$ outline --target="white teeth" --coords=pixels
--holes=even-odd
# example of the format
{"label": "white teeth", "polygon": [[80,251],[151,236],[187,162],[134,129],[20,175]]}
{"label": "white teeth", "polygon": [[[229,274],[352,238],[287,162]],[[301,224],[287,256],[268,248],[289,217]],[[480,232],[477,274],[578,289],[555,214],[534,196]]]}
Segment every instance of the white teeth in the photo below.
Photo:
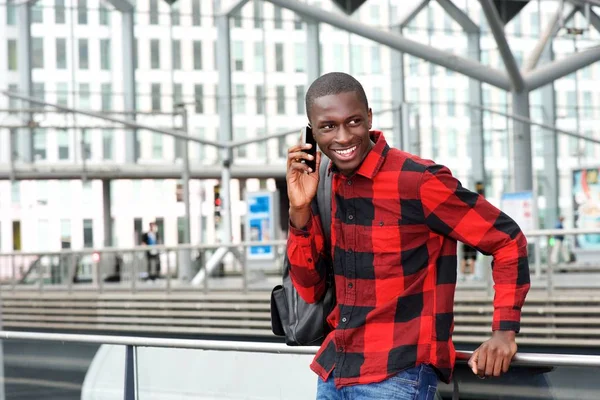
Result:
{"label": "white teeth", "polygon": [[353,152],[356,148],[356,146],[353,147],[345,150],[336,150],[337,153],[341,155],[347,155]]}

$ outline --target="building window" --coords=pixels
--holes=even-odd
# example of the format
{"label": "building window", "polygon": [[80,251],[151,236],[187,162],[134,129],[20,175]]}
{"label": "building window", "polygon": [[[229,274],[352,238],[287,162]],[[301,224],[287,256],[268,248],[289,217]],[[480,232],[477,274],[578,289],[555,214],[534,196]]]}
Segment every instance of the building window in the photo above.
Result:
{"label": "building window", "polygon": [[67,56],[66,43],[66,39],[62,38],[57,38],[56,41],[56,68],[59,69],[66,69],[67,67]]}
{"label": "building window", "polygon": [[242,19],[241,10],[239,10],[232,15],[234,27],[237,28],[242,28]]}
{"label": "building window", "polygon": [[244,114],[246,111],[246,105],[245,85],[241,84],[236,84],[234,87],[234,113],[239,114]]}
{"label": "building window", "polygon": [[[237,142],[238,141],[246,139],[246,128],[244,127],[236,127],[234,131],[234,138]],[[248,146],[246,144],[245,146],[241,146],[237,147],[237,156],[241,158],[246,158],[247,156],[247,150]]]}
{"label": "building window", "polygon": [[197,70],[201,70],[202,68],[202,42],[200,41],[193,41],[193,51],[194,69]]}
{"label": "building window", "polygon": [[59,83],[61,82],[57,83],[57,104],[63,106],[68,106],[68,84],[63,82]]}
{"label": "building window", "polygon": [[87,11],[88,7],[87,4],[87,0],[78,0],[78,5],[77,9],[78,13],[78,24],[82,25],[86,25],[87,23]]}
{"label": "building window", "polygon": [[151,105],[152,111],[160,111],[161,109],[161,84],[159,83],[153,83],[151,86]]}
{"label": "building window", "polygon": [[44,47],[43,38],[32,38],[32,67],[35,68],[44,68]]}
{"label": "building window", "polygon": [[103,83],[101,86],[101,95],[102,111],[108,111],[112,110],[112,85],[109,83]]}
{"label": "building window", "polygon": [[264,86],[258,84],[255,88],[256,113],[256,114],[260,115],[264,114],[264,110],[265,106],[264,101],[265,101],[264,94]]}
{"label": "building window", "polygon": [[303,26],[303,23],[301,18],[297,15],[296,15],[294,19],[294,26],[295,30],[302,30]]}
{"label": "building window", "polygon": [[264,70],[264,50],[263,43],[261,42],[255,42],[254,45],[254,68],[255,72],[263,72]]}
{"label": "building window", "polygon": [[306,48],[304,44],[300,43],[296,43],[294,46],[295,60],[295,72],[304,72],[306,67]]}
{"label": "building window", "polygon": [[150,25],[158,25],[159,21],[158,0],[150,0],[149,11],[150,14],[149,19]]}
{"label": "building window", "polygon": [[180,70],[181,68],[181,41],[179,40],[173,40],[172,43],[172,68],[176,70]]}
{"label": "building window", "polygon": [[450,128],[447,133],[447,142],[448,156],[453,157],[457,157],[457,142],[458,140],[457,135],[458,137],[456,129]]}
{"label": "building window", "polygon": [[151,69],[160,69],[160,43],[158,39],[152,39],[150,42],[150,47],[151,65]]}
{"label": "building window", "polygon": [[61,249],[70,249],[71,247],[71,221],[67,219],[62,219],[60,220],[61,232]]}
{"label": "building window", "polygon": [[[6,5],[7,20],[7,25],[12,26],[16,25],[16,22],[17,6],[11,3],[13,2],[9,1],[8,1],[4,4]],[[64,9],[63,11],[63,16],[64,14]]]}
{"label": "building window", "polygon": [[185,242],[185,218],[183,217],[177,217],[177,234],[178,244],[184,244]]}
{"label": "building window", "polygon": [[173,100],[174,108],[178,106],[177,105],[182,103],[183,99],[182,84],[174,84],[173,89]]}
{"label": "building window", "polygon": [[281,7],[274,5],[274,28],[277,29],[282,29],[283,27],[283,22],[282,11]]}
{"label": "building window", "polygon": [[37,2],[32,4],[31,9],[31,19],[32,23],[43,23],[43,8],[39,1]]}
{"label": "building window", "polygon": [[263,27],[263,21],[264,17],[263,12],[263,1],[261,0],[254,0],[253,4],[254,16],[254,28],[259,28],[259,29]]}
{"label": "building window", "polygon": [[277,86],[276,89],[277,112],[277,114],[281,115],[285,114],[285,87],[283,86]]}
{"label": "building window", "polygon": [[453,89],[448,89],[447,92],[447,115],[450,117],[455,117],[456,115],[456,111],[455,106],[456,108],[455,101],[455,90]]}
{"label": "building window", "polygon": [[[32,92],[33,97],[41,100],[45,100],[45,84],[40,82],[36,82],[34,83],[33,84],[33,94]],[[34,105],[33,108],[40,109],[44,107],[40,105]]]}
{"label": "building window", "polygon": [[93,220],[91,219],[84,219],[83,222],[83,232],[84,248],[93,248]]}
{"label": "building window", "polygon": [[302,85],[298,85],[300,86],[296,86],[296,96],[297,110],[297,114],[300,115],[304,114],[305,110],[305,106],[304,95],[305,97],[304,90],[304,86]]}
{"label": "building window", "polygon": [[61,129],[57,131],[58,154],[59,160],[68,160],[70,155],[69,142],[69,137],[68,133],[66,129]]}
{"label": "building window", "polygon": [[163,155],[163,138],[162,134],[157,133],[153,133],[152,136],[152,157],[155,159],[162,159]]}
{"label": "building window", "polygon": [[100,42],[100,55],[101,69],[104,70],[110,70],[111,66],[111,43],[110,39],[101,39]]}
{"label": "building window", "polygon": [[12,71],[16,71],[18,67],[17,54],[17,43],[15,39],[8,39],[7,43],[8,51],[8,70]]}
{"label": "building window", "polygon": [[[9,107],[8,105],[9,110],[12,110],[8,113],[16,113],[16,110],[20,109],[19,108],[19,100],[12,97],[10,97],[9,100]],[[8,91],[14,93],[18,93],[18,85],[16,84],[9,84],[8,87]]]}
{"label": "building window", "polygon": [[244,67],[244,52],[243,43],[240,41],[234,41],[233,46],[234,67],[235,71],[243,71]]}
{"label": "building window", "polygon": [[86,83],[80,83],[79,86],[79,107],[83,109],[90,109],[90,84]]}
{"label": "building window", "polygon": [[195,108],[195,112],[199,114],[203,114],[204,112],[204,100],[203,85],[201,84],[195,84],[194,87]]}
{"label": "building window", "polygon": [[371,58],[370,63],[372,67],[372,73],[376,74],[380,74],[382,73],[381,64],[381,50],[379,45],[375,45],[371,47]]}
{"label": "building window", "polygon": [[201,26],[201,7],[200,0],[192,0],[192,24],[195,26]]}
{"label": "building window", "polygon": [[275,46],[276,69],[277,72],[283,72],[284,70],[284,59],[283,44],[281,43],[276,43]]}
{"label": "building window", "polygon": [[180,24],[180,15],[179,4],[181,3],[176,3],[171,5],[171,17],[172,25],[175,26],[179,26]]}
{"label": "building window", "polygon": [[108,9],[102,4],[100,4],[99,9],[99,24],[103,26],[108,26],[109,24],[110,14]]}
{"label": "building window", "polygon": [[47,137],[45,129],[35,129],[33,133],[33,156],[35,161],[46,160],[47,156]]}
{"label": "building window", "polygon": [[381,87],[373,87],[373,106],[377,109],[382,109],[383,97],[383,92]]}
{"label": "building window", "polygon": [[351,67],[352,73],[360,74],[364,74],[363,63],[362,50],[362,46],[358,45],[351,45],[351,60],[352,64]]}
{"label": "building window", "polygon": [[79,53],[79,69],[86,70],[89,68],[89,59],[88,44],[88,40],[86,39],[79,39],[78,41]]}
{"label": "building window", "polygon": [[81,134],[83,146],[82,153],[83,151],[83,158],[86,160],[91,160],[92,158],[91,134],[90,136],[88,129],[81,129]]}
{"label": "building window", "polygon": [[58,24],[65,24],[66,20],[65,7],[65,0],[56,0],[55,3],[55,23]]}

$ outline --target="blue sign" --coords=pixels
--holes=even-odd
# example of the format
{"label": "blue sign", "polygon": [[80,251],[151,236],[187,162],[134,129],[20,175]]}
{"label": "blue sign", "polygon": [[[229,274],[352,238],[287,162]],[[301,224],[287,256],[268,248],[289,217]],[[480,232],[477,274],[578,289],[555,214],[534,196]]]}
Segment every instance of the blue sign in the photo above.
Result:
{"label": "blue sign", "polygon": [[[248,241],[256,242],[269,241],[274,239],[275,233],[273,192],[249,192],[247,195],[247,210],[246,221]],[[275,250],[273,246],[253,246],[248,248],[247,255],[248,259],[273,259],[275,254]]]}

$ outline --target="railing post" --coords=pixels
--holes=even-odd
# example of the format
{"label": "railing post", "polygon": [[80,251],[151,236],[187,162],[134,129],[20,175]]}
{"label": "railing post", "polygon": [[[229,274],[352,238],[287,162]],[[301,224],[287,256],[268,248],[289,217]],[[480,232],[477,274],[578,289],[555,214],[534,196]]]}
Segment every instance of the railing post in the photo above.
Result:
{"label": "railing post", "polygon": [[135,349],[133,345],[127,345],[126,348],[125,373],[124,392],[124,400],[136,400],[135,391],[135,364],[134,349]]}
{"label": "railing post", "polygon": [[243,288],[243,292],[245,295],[248,291],[248,280],[247,259],[247,247],[242,245],[241,249],[241,253],[242,252],[240,257],[242,266]]}
{"label": "railing post", "polygon": [[552,248],[550,245],[550,236],[543,236],[546,240],[547,244],[547,258],[546,262],[547,268],[546,275],[547,273],[547,294],[548,298],[551,298],[553,294],[553,268],[551,256],[552,252]]}

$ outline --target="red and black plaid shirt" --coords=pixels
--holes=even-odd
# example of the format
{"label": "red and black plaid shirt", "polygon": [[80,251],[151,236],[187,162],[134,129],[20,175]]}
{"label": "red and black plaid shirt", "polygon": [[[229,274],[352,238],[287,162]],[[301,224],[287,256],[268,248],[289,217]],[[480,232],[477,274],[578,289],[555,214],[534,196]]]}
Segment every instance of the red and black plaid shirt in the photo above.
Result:
{"label": "red and black plaid shirt", "polygon": [[[334,329],[325,340],[310,367],[325,381],[333,369],[337,387],[381,381],[405,369],[426,362],[437,369],[443,382],[450,382],[455,361],[455,350],[452,342],[454,296],[457,274],[457,240],[466,243],[484,254],[493,255],[493,276],[496,289],[492,330],[520,330],[520,312],[530,285],[526,239],[516,223],[478,194],[464,189],[447,168],[388,146],[381,132],[372,132],[373,147],[356,173],[349,177],[336,172],[333,166],[331,250],[338,305],[327,320]],[[313,216],[303,229],[290,228],[287,251],[291,266],[290,276],[301,297],[308,302],[316,302],[324,294],[327,260],[319,216]]]}

